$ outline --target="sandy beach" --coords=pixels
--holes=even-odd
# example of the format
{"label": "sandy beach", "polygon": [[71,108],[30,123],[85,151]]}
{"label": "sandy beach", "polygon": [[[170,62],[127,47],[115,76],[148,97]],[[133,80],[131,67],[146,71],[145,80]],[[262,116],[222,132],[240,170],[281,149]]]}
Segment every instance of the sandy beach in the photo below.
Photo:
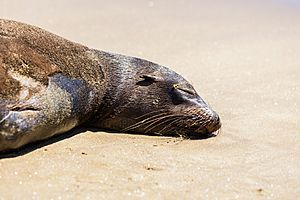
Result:
{"label": "sandy beach", "polygon": [[103,132],[92,129],[77,129],[62,136],[38,143],[14,154],[0,156],[0,199],[172,199],[289,199],[294,200],[300,197],[300,9],[300,1],[294,0],[286,1],[282,0],[246,1],[238,0],[220,1],[198,0],[130,1],[105,1],[29,0],[25,1],[9,0],[0,0],[0,17],[20,21],[38,26],[73,41],[98,49],[143,58],[167,66],[179,73],[192,82],[198,92],[220,115],[223,126],[220,134],[216,137],[200,140],[183,140],[178,138]]}

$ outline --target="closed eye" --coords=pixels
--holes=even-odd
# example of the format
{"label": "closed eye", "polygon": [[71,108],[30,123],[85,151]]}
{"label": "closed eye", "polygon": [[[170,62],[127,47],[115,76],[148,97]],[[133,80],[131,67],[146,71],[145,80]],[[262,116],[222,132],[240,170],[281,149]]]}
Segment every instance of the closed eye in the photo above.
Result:
{"label": "closed eye", "polygon": [[175,89],[177,89],[186,93],[187,93],[191,95],[195,95],[195,92],[191,90],[183,88],[178,87]]}
{"label": "closed eye", "polygon": [[180,84],[174,84],[173,86],[173,90],[175,90],[176,89],[181,91],[190,95],[196,95],[196,93],[192,90],[185,88],[184,89],[181,85],[180,87]]}

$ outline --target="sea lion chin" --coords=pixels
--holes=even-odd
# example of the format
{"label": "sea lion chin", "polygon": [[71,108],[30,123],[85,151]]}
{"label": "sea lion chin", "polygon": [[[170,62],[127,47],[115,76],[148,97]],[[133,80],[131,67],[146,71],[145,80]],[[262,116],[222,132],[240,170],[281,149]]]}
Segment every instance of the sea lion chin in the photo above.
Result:
{"label": "sea lion chin", "polygon": [[168,68],[159,65],[142,59],[99,51],[74,43],[36,27],[13,21],[0,19],[0,151],[18,148],[26,144],[63,133],[77,126],[82,125],[125,132],[148,134],[192,136],[197,135],[201,136],[215,132],[222,126],[218,114],[209,107],[197,93],[191,84],[187,82],[184,78]]}

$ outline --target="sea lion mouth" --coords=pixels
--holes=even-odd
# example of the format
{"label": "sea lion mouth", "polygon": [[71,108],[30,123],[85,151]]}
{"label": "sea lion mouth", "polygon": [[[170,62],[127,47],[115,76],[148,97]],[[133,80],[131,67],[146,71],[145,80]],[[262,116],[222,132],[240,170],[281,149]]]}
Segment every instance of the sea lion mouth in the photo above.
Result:
{"label": "sea lion mouth", "polygon": [[136,132],[150,134],[170,136],[178,136],[191,139],[212,137],[218,135],[221,125],[219,115],[218,117],[214,111],[214,117],[208,116],[204,118],[205,114],[200,116],[196,114],[176,114],[163,110],[154,111],[140,116],[134,119],[130,126],[125,127],[122,131],[125,132]]}

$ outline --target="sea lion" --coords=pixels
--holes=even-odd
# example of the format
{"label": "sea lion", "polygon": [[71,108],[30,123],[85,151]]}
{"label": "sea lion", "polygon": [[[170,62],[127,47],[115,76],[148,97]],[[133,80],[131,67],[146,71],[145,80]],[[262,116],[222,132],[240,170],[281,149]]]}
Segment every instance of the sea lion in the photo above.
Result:
{"label": "sea lion", "polygon": [[99,51],[67,40],[37,27],[9,20],[0,19],[0,151],[15,149],[32,142],[48,138],[54,135],[63,133],[79,125],[83,125],[126,132],[157,134],[165,135],[172,134],[187,136],[194,134],[200,135],[215,132],[220,128],[221,124],[218,114],[209,107],[196,92],[192,85],[181,76],[167,68],[142,59]]}

